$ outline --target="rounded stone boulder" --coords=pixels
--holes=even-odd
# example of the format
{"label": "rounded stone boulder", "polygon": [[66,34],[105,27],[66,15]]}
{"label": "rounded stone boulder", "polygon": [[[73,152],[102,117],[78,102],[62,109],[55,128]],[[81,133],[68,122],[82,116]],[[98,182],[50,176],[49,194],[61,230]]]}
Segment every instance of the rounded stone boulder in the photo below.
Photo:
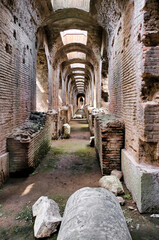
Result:
{"label": "rounded stone boulder", "polygon": [[57,240],[132,240],[122,211],[118,201],[114,194],[103,188],[90,188],[86,187],[79,190],[74,193],[69,199],[66,205],[62,222],[58,236]]}

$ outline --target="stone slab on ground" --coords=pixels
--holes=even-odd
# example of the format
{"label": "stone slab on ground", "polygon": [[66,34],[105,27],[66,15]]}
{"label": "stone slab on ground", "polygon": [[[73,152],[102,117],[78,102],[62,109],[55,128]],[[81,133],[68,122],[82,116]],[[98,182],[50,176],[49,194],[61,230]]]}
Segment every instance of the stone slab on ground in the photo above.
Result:
{"label": "stone slab on ground", "polygon": [[34,227],[34,236],[37,238],[41,238],[48,237],[53,233],[57,231],[57,228],[60,223],[62,219],[59,212],[59,208],[57,204],[54,200],[50,199],[47,198],[49,197],[43,196],[36,201],[32,208],[33,216],[36,217]]}
{"label": "stone slab on ground", "polygon": [[103,176],[99,181],[99,186],[104,188],[110,191],[116,195],[116,196],[119,195],[123,194],[124,192],[124,190],[121,183],[117,177],[115,176]]}
{"label": "stone slab on ground", "polygon": [[91,188],[87,187],[79,190],[74,193],[69,199],[66,206],[63,219],[57,239],[58,240],[103,240],[107,239],[108,240],[132,240],[122,211],[118,201],[114,195],[114,194],[103,188]]}
{"label": "stone slab on ground", "polygon": [[133,198],[137,205],[138,209],[141,213],[151,212],[158,213],[159,211],[159,167],[154,167],[150,165],[144,164],[140,164],[136,163],[132,156],[124,149],[122,151],[122,169],[125,183],[128,189],[131,191]]}
{"label": "stone slab on ground", "polygon": [[8,178],[9,174],[9,153],[6,153],[0,156],[0,187],[3,183]]}

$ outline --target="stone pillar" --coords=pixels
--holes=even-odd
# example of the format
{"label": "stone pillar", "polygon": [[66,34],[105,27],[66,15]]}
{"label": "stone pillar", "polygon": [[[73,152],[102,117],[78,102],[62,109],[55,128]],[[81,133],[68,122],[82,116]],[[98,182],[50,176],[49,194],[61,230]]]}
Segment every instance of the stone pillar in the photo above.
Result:
{"label": "stone pillar", "polygon": [[54,108],[53,101],[53,70],[51,65],[49,63],[48,68],[48,76],[49,90],[49,94],[48,98],[49,104],[48,109],[50,110]]}
{"label": "stone pillar", "polygon": [[124,216],[118,201],[114,194],[103,188],[90,188],[86,187],[79,190],[74,193],[69,199],[66,206],[62,222],[58,236],[56,240],[80,240],[78,239],[85,240],[105,240],[103,239],[112,240],[131,240],[131,238]]}
{"label": "stone pillar", "polygon": [[55,97],[56,103],[56,108],[60,107],[59,106],[59,88],[60,74],[60,69],[58,65],[57,69],[56,80],[56,99]]}
{"label": "stone pillar", "polygon": [[62,78],[62,105],[64,105],[65,107],[66,103],[66,80],[65,82],[63,76]]}
{"label": "stone pillar", "polygon": [[97,68],[96,66],[95,73],[95,78],[96,92],[96,107],[99,108],[101,107],[101,70],[102,64],[101,59]]}
{"label": "stone pillar", "polygon": [[92,71],[91,72],[91,106],[94,106],[94,77]]}

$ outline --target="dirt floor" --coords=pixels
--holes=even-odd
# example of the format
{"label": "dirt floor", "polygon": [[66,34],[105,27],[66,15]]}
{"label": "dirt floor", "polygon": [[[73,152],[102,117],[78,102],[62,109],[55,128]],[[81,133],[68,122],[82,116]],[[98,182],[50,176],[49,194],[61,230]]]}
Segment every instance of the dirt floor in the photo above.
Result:
{"label": "dirt floor", "polygon": [[[101,177],[101,174],[97,158],[96,159],[95,149],[89,146],[89,140],[90,136],[89,132],[88,125],[85,119],[80,120],[71,120],[71,139],[53,141],[49,152],[35,171],[26,178],[10,178],[0,191],[0,240],[31,240],[35,239],[33,236],[33,221],[31,211],[31,207],[40,196],[47,196],[55,200],[59,205],[62,215],[67,200],[71,194],[80,188],[87,186],[92,187],[98,187],[98,182]],[[134,240],[159,240],[159,219],[150,218],[150,215],[142,215],[138,212],[129,192],[125,190],[126,205],[122,207],[129,229]],[[55,234],[49,239],[56,240],[58,234]],[[133,206],[133,210],[129,210],[129,206]]]}

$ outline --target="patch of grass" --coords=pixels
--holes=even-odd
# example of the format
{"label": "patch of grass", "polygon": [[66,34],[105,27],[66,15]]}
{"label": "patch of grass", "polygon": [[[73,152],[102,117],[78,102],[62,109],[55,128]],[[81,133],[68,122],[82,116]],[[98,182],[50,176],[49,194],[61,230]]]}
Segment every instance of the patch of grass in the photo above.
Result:
{"label": "patch of grass", "polygon": [[[31,231],[33,233],[33,225],[28,225],[30,226],[23,225],[25,226],[17,226],[13,227],[12,232],[13,234],[17,235],[18,234],[26,238],[23,239],[27,239],[27,236],[30,235]],[[33,238],[33,234],[32,235]]]}
{"label": "patch of grass", "polygon": [[26,240],[33,240],[35,239],[33,235],[33,225],[27,225],[19,226],[17,225],[9,229],[5,229],[1,227],[0,228],[0,239],[3,240],[23,240],[21,239]]}
{"label": "patch of grass", "polygon": [[57,155],[65,153],[64,152],[64,150],[59,148],[55,148],[51,147],[50,151],[51,153]]}
{"label": "patch of grass", "polygon": [[131,199],[131,195],[129,194],[127,194],[122,197],[126,199]]}
{"label": "patch of grass", "polygon": [[38,171],[35,171],[31,174],[34,175],[38,174]]}
{"label": "patch of grass", "polygon": [[58,235],[56,232],[52,237],[48,238],[50,240],[56,240]]}
{"label": "patch of grass", "polygon": [[92,171],[92,167],[90,166],[85,166],[85,172],[88,173],[86,172],[91,172]]}
{"label": "patch of grass", "polygon": [[128,225],[133,222],[133,219],[132,218],[128,218],[127,217],[126,222]]}
{"label": "patch of grass", "polygon": [[34,222],[32,220],[33,217],[32,216],[32,211],[31,207],[30,207],[27,205],[25,205],[22,210],[22,211],[17,214],[16,219],[17,220],[25,220],[27,222],[32,222],[30,223]]}

